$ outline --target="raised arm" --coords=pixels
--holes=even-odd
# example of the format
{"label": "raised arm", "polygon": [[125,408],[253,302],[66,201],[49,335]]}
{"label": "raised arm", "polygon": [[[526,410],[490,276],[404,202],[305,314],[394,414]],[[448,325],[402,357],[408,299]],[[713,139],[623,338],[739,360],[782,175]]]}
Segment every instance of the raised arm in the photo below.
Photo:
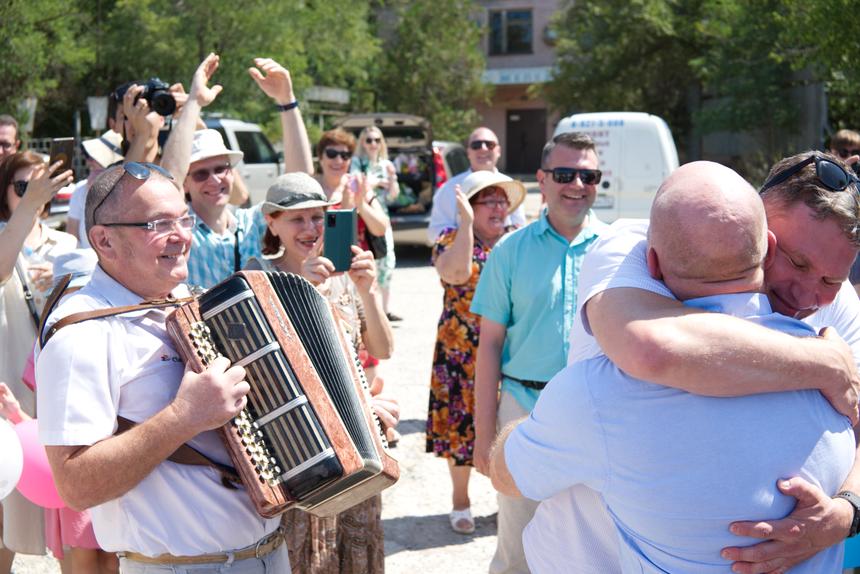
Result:
{"label": "raised arm", "polygon": [[[298,105],[280,112],[283,139],[285,173],[302,172],[312,175],[314,170],[310,146],[305,126]],[[253,61],[256,67],[248,68],[249,73],[263,92],[274,100],[277,105],[284,105],[297,103],[293,90],[290,73],[276,61],[268,58],[257,58]]]}
{"label": "raised arm", "polygon": [[472,225],[474,216],[472,208],[459,186],[456,187],[457,201],[461,223],[450,247],[437,257],[434,265],[441,279],[447,283],[454,285],[462,285],[469,281],[472,273],[472,254],[474,247],[474,233]]}
{"label": "raised arm", "polygon": [[219,84],[208,88],[208,82],[218,68],[220,61],[218,54],[210,53],[199,65],[193,77],[188,97],[164,147],[162,166],[170,172],[175,178],[174,183],[181,189],[190,164],[192,141],[195,133],[202,108],[210,104],[223,89]]}
{"label": "raised arm", "polygon": [[150,109],[147,101],[140,96],[144,90],[144,86],[132,85],[124,94],[122,106],[124,118],[125,136],[129,143],[129,148],[124,157],[125,161],[144,162],[154,162],[157,155],[158,149],[158,133],[164,122],[163,117]]}
{"label": "raised arm", "polygon": [[727,315],[699,312],[676,301],[645,290],[630,288],[615,288],[598,293],[586,303],[585,311],[593,334],[608,357],[631,376],[698,394],[710,396],[740,396],[758,393],[818,388],[838,411],[857,422],[857,407],[860,378],[849,347],[841,339],[797,338]]}
{"label": "raised arm", "polygon": [[394,338],[390,323],[384,311],[381,291],[377,282],[377,269],[371,252],[362,250],[354,244],[351,248],[354,256],[350,265],[349,275],[355,286],[364,308],[365,318],[361,333],[362,339],[369,353],[380,359],[387,359],[391,357],[394,347]]}

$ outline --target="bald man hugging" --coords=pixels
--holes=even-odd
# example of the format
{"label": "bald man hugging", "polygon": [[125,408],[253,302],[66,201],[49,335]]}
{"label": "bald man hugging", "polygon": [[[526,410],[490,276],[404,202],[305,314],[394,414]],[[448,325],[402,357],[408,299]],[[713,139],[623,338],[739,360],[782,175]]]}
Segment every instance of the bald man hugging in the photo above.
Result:
{"label": "bald man hugging", "polygon": [[[801,476],[833,496],[849,472],[854,461],[855,441],[849,420],[835,411],[819,391],[795,391],[730,398],[705,397],[635,379],[625,374],[603,355],[571,365],[550,381],[530,417],[502,432],[490,463],[493,485],[502,492],[543,501],[523,537],[531,572],[592,572],[581,567],[572,548],[605,547],[604,541],[573,540],[566,526],[574,515],[592,511],[571,505],[571,490],[584,485],[596,491],[595,507],[605,504],[615,528],[614,534],[623,573],[730,573],[731,561],[722,558],[719,551],[726,546],[753,544],[758,540],[734,537],[727,528],[730,522],[788,515],[796,500],[779,493],[774,477]],[[802,322],[774,313],[762,292],[764,268],[770,264],[775,248],[774,236],[767,231],[764,209],[757,193],[737,175],[710,185],[726,169],[702,161],[681,166],[661,187],[652,206],[647,252],[648,270],[687,305],[736,316],[795,336],[816,336],[815,332]],[[842,544],[815,555],[791,571],[799,573],[841,572]]]}

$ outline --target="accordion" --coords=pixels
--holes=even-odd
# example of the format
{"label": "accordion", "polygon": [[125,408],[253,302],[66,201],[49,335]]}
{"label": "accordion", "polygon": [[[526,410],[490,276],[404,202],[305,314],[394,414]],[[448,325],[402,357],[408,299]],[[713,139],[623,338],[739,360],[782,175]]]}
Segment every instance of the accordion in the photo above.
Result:
{"label": "accordion", "polygon": [[295,274],[242,270],[194,300],[176,309],[167,319],[168,332],[189,367],[198,373],[220,354],[246,369],[246,380],[250,386],[246,408],[221,430],[227,449],[259,515],[273,517],[293,507],[321,516],[328,516],[348,508],[384,490],[399,478],[398,462],[390,455],[382,426],[370,405],[369,387],[353,347],[334,316],[332,305],[309,282]]}

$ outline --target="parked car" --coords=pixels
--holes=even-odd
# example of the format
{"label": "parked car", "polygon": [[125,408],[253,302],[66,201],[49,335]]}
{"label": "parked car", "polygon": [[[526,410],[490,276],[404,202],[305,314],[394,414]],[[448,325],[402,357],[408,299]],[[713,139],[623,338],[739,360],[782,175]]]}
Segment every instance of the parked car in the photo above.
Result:
{"label": "parked car", "polygon": [[268,189],[274,181],[283,171],[282,157],[274,149],[271,143],[261,129],[259,125],[235,119],[231,119],[213,116],[203,119],[207,127],[219,131],[224,139],[225,145],[232,150],[241,150],[245,155],[237,167],[249,191],[249,201],[251,205],[263,202]]}
{"label": "parked car", "polygon": [[608,223],[620,218],[648,218],[653,199],[661,183],[679,164],[676,147],[668,126],[664,120],[657,116],[640,112],[602,112],[575,114],[560,120],[553,135],[573,131],[583,132],[594,138],[600,159],[599,167],[604,172],[593,208],[601,220]]}
{"label": "parked car", "polygon": [[425,118],[413,115],[396,113],[346,115],[337,122],[338,126],[352,133],[357,137],[363,128],[373,125],[379,128],[385,138],[390,159],[396,166],[401,193],[397,200],[389,202],[388,206],[395,242],[405,244],[427,244],[427,233],[434,194],[449,178],[469,169],[469,161],[463,146],[455,142],[433,140],[430,124]]}

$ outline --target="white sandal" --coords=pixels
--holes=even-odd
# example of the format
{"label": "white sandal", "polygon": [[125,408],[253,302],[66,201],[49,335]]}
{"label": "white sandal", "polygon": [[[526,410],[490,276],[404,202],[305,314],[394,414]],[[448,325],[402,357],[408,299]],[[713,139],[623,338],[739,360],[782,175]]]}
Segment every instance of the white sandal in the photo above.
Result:
{"label": "white sandal", "polygon": [[[451,528],[456,532],[460,534],[470,534],[475,532],[475,523],[469,507],[461,510],[452,510],[449,517]],[[465,521],[465,526],[462,525]]]}

